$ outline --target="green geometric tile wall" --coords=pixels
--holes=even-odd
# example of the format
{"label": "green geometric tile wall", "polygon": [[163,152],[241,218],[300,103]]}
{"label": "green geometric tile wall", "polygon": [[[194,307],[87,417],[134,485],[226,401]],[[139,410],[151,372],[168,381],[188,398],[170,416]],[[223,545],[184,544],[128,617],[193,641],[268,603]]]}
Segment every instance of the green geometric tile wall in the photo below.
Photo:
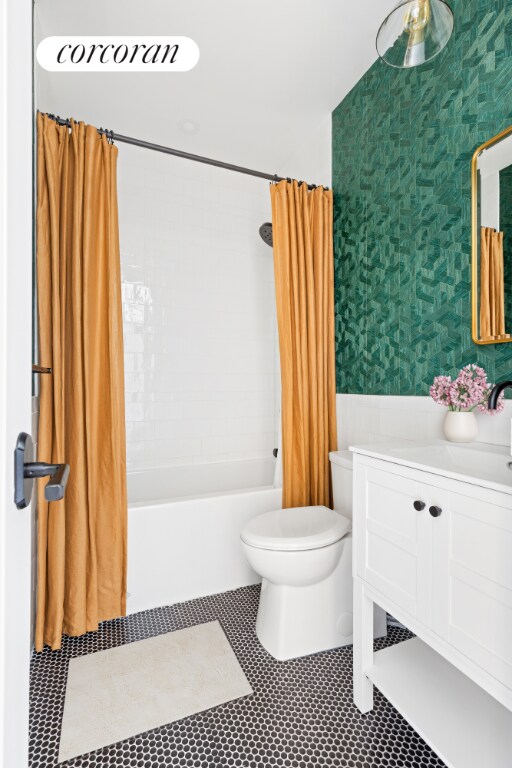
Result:
{"label": "green geometric tile wall", "polygon": [[435,374],[456,372],[462,365],[475,361],[484,366],[493,381],[512,376],[512,344],[475,346],[471,339],[470,280],[470,160],[476,147],[512,123],[512,0],[449,0],[455,17],[455,31],[446,49],[429,64],[409,70],[395,70],[378,60],[333,112],[333,160],[337,391],[351,393],[425,395]]}

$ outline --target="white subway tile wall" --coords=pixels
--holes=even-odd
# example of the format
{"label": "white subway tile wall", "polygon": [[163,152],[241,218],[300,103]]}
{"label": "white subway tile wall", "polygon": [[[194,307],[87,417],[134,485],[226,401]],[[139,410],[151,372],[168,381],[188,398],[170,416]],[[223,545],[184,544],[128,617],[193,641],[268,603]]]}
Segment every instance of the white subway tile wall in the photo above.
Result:
{"label": "white subway tile wall", "polygon": [[271,219],[269,192],[265,181],[123,145],[119,151],[118,176],[126,398],[127,455],[129,467],[149,467],[269,456],[277,443],[276,433],[279,381],[272,250],[258,236],[259,225]]}
{"label": "white subway tile wall", "polygon": [[[340,450],[352,446],[397,440],[425,441],[433,439],[444,439],[443,430],[443,422],[446,411],[444,407],[437,405],[429,396],[390,396],[337,394],[337,412],[338,446]],[[492,415],[477,413],[479,433],[476,442],[506,446],[510,445],[511,434],[512,400],[507,400],[503,411],[499,414]]]}

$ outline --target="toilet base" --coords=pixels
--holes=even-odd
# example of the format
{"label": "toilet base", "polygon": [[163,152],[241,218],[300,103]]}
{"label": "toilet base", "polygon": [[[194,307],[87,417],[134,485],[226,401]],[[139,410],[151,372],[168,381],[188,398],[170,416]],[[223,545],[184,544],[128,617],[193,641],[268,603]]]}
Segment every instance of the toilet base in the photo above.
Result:
{"label": "toilet base", "polygon": [[[352,644],[353,620],[352,536],[348,535],[343,541],[343,548],[339,562],[332,574],[319,583],[307,586],[276,585],[263,578],[256,626],[256,634],[263,648],[278,660],[287,660]],[[386,613],[375,605],[374,622],[374,637],[386,636]]]}

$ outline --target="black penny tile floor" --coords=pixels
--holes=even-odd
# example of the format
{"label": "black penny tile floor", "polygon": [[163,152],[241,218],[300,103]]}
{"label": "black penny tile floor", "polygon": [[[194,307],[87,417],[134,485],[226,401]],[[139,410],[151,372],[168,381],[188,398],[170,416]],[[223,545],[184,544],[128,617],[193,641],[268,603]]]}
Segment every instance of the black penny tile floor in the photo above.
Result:
{"label": "black penny tile floor", "polygon": [[[215,619],[219,620],[253,689],[254,694],[62,763],[67,768],[103,768],[107,766],[150,768],[162,766],[263,768],[273,766],[296,768],[320,768],[331,766],[345,768],[440,768],[444,765],[384,697],[376,691],[374,710],[362,716],[352,703],[352,647],[285,662],[277,662],[262,649],[254,633],[259,594],[259,585],[144,612],[101,624],[100,631],[77,638],[65,638],[60,652],[46,650],[33,656],[31,668],[30,768],[54,768],[57,763],[68,663],[71,658],[117,646]],[[389,626],[387,640],[376,641],[376,648],[399,642],[410,636],[402,627]]]}

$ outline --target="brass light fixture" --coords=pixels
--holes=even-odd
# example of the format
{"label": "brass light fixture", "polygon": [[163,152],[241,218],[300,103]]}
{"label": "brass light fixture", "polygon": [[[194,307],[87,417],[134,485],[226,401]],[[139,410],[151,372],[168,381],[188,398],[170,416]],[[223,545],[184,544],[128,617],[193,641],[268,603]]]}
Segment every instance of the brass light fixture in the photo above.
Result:
{"label": "brass light fixture", "polygon": [[441,52],[448,42],[452,33],[454,21],[451,9],[444,0],[401,0],[383,22],[377,34],[376,45],[379,56],[389,65],[398,68],[408,68],[420,65],[432,59]]}

